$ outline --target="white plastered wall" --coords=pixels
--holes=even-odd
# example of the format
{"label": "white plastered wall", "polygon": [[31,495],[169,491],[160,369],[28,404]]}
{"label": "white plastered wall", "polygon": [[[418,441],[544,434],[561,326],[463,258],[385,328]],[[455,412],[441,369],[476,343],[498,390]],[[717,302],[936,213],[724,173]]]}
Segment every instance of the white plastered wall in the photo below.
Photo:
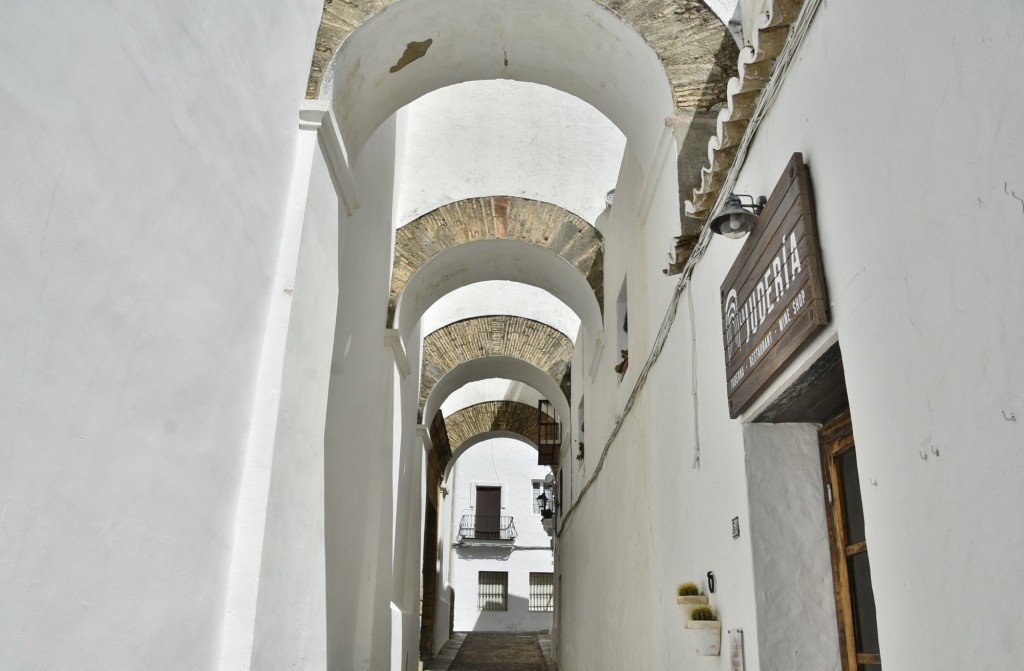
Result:
{"label": "white plastered wall", "polygon": [[395,546],[395,472],[402,456],[395,422],[401,423],[401,407],[396,403],[396,380],[400,374],[384,334],[392,238],[393,182],[396,135],[394,122],[387,122],[373,137],[370,151],[353,167],[361,207],[341,220],[346,240],[339,265],[339,293],[326,427],[325,454],[325,517],[328,657],[329,668],[389,669],[392,661],[393,626],[391,604],[394,598],[393,565]]}
{"label": "white plastered wall", "polygon": [[[448,486],[455,514],[452,518],[451,537],[456,537],[462,515],[474,515],[476,484],[502,487],[502,515],[512,517],[518,534],[513,545],[466,545],[450,548],[451,583],[456,593],[454,627],[456,631],[541,631],[550,628],[552,618],[549,612],[529,612],[529,572],[552,572],[552,556],[549,538],[542,528],[540,515],[533,513],[532,480],[542,480],[551,470],[545,466],[537,466],[537,450],[522,441],[506,438],[494,438],[478,443],[459,456],[448,479]],[[502,571],[508,573],[508,611],[479,611],[477,607],[478,571]]]}
{"label": "white plastered wall", "polygon": [[554,203],[592,223],[604,208],[604,195],[615,183],[625,145],[625,136],[609,119],[581,99],[543,85],[509,80],[492,80],[461,83],[431,92],[403,108],[400,118],[406,126],[408,141],[403,161],[402,190],[399,219],[403,224],[442,205],[467,198],[506,195]]}
{"label": "white plastered wall", "polygon": [[[559,541],[559,567],[564,576],[559,660],[563,669],[729,668],[729,658],[694,658],[673,602],[673,585],[715,571],[719,589],[711,598],[726,628],[744,629],[747,668],[797,668],[806,653],[826,661],[827,637],[810,634],[799,654],[769,626],[759,594],[776,594],[786,580],[761,565],[756,573],[750,539],[769,532],[750,511],[768,494],[749,483],[740,422],[750,420],[836,337],[842,348],[858,452],[883,660],[887,668],[1012,668],[1023,654],[1013,630],[1022,617],[1016,597],[1024,537],[1005,523],[1024,507],[1015,475],[1021,472],[1020,433],[1024,365],[1015,354],[1024,342],[1024,296],[1017,257],[1024,244],[1020,198],[1021,137],[1014,127],[1023,98],[1011,66],[1024,41],[1022,9],[1005,1],[971,13],[948,1],[923,13],[916,7],[869,2],[822,6],[772,108],[760,126],[735,191],[768,195],[794,150],[803,152],[811,173],[834,322],[741,420],[727,418],[718,291],[742,243],[715,238],[686,289],[665,348],[591,487]],[[574,374],[574,405],[585,391],[587,402],[587,471],[594,469],[593,431],[610,423],[607,361],[593,384]],[[815,591],[795,595],[825,619],[830,598],[817,575]],[[629,658],[605,654],[601,642],[612,635],[632,641]],[[607,291],[622,282],[610,225]],[[636,317],[651,336],[666,307]],[[971,585],[953,608],[947,594],[950,583]],[[696,318],[696,360],[691,360],[690,297]],[[695,426],[691,379],[695,364],[699,407]],[[729,520],[740,516],[741,538],[732,540]],[[649,622],[663,622],[669,635],[647,631]],[[630,301],[630,348],[632,354],[634,311]],[[599,598],[590,593],[597,582],[605,586]],[[606,603],[618,604],[613,614],[601,612]],[[793,502],[810,512],[804,495]],[[699,436],[700,464],[692,466]],[[850,104],[868,94],[872,104]]]}
{"label": "white plastered wall", "polygon": [[0,666],[13,669],[88,668],[201,669],[217,666],[238,491],[291,171],[297,119],[322,4],[304,0],[297,3],[131,4],[81,6],[8,2],[0,28],[0,231],[5,242],[0,248],[0,420],[5,436],[0,443],[0,537]]}
{"label": "white plastered wall", "polygon": [[[857,450],[883,662],[893,668],[1013,667],[1024,654],[1021,641],[1012,631],[1023,615],[1016,595],[1024,535],[1002,523],[1024,507],[1016,476],[1023,467],[1020,423],[1005,418],[1022,415],[1024,362],[1016,354],[1024,341],[1019,253],[1024,246],[1021,203],[1022,135],[1015,129],[1024,95],[1020,88],[1004,85],[1016,77],[1013,65],[1024,42],[1024,9],[1016,2],[994,2],[983,12],[966,12],[948,0],[923,12],[875,1],[851,6],[823,5],[779,98],[760,130],[740,179],[742,191],[769,190],[791,151],[803,151],[811,171],[833,313],[842,350]],[[843,103],[860,90],[887,104],[857,109]],[[946,595],[950,583],[971,585],[953,609]]]}
{"label": "white plastered wall", "polygon": [[758,631],[747,631],[746,636],[756,636],[762,669],[786,669],[797,662],[807,668],[835,671],[841,670],[831,561],[825,512],[817,424],[746,424],[743,431],[750,510],[742,516],[740,533],[751,535]]}
{"label": "white plastered wall", "polygon": [[[282,368],[278,414],[265,513],[264,544],[260,552],[258,601],[253,625],[251,663],[254,668],[283,668],[300,662],[308,668],[326,669],[326,599],[324,525],[324,430],[338,296],[338,261],[343,242],[338,229],[340,204],[329,164],[323,155],[317,129],[310,129],[300,142],[292,188],[305,191],[300,243],[295,257],[295,279],[279,290],[291,304]],[[305,144],[313,151],[310,161]],[[240,518],[250,512],[239,510]],[[237,662],[246,669],[244,659]]]}

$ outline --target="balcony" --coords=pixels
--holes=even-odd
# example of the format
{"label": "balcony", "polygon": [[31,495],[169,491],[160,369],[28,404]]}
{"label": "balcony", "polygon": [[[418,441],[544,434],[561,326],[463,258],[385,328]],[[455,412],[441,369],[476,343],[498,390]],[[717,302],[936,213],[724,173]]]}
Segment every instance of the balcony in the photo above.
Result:
{"label": "balcony", "polygon": [[456,539],[456,543],[471,542],[496,543],[511,543],[517,535],[512,516],[463,515],[461,520],[459,530]]}

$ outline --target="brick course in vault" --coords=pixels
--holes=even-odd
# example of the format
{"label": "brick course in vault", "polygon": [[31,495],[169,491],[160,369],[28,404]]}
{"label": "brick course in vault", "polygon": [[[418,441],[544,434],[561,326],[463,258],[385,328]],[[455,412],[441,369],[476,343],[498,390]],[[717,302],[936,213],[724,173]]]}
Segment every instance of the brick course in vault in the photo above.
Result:
{"label": "brick course in vault", "polygon": [[580,217],[556,205],[529,199],[506,196],[491,196],[461,200],[438,208],[421,216],[396,231],[395,253],[388,309],[388,325],[392,328],[399,298],[414,274],[428,261],[444,251],[466,243],[484,240],[513,240],[536,245],[554,252],[580,272],[593,290],[599,306],[603,309],[603,240],[601,234]]}
{"label": "brick course in vault", "polygon": [[[543,413],[539,413],[537,408],[520,402],[504,400],[486,402],[467,407],[446,417],[445,421],[452,451],[455,454],[465,442],[480,434],[498,431],[516,433],[536,445],[538,444],[538,415],[542,415],[545,422],[554,422],[553,418]],[[557,458],[558,448],[551,450]]]}
{"label": "brick course in vault", "polygon": [[[738,49],[732,36],[714,13],[701,0],[595,0],[597,4],[614,13],[635,29],[650,45],[664,65],[672,88],[676,108],[704,112],[725,99],[728,79],[737,74]],[[318,33],[307,86],[307,99],[317,99],[328,63],[344,40],[363,22],[393,4],[394,0],[325,0],[322,18]]]}
{"label": "brick course in vault", "polygon": [[492,315],[466,319],[450,324],[427,335],[424,340],[420,396],[420,411],[424,409],[426,401],[437,382],[446,374],[460,365],[473,360],[486,357],[514,357],[534,365],[547,373],[567,392],[567,374],[573,354],[573,343],[569,338],[547,324],[519,316],[505,315]]}

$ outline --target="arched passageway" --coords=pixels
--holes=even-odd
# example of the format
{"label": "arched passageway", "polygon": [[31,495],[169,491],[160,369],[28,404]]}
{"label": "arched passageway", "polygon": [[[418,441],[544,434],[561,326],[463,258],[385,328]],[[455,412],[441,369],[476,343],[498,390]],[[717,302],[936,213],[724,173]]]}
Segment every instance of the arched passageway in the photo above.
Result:
{"label": "arched passageway", "polygon": [[[423,363],[420,385],[420,409],[424,409],[430,396],[439,382],[465,364],[475,363],[477,371],[484,372],[490,369],[489,362],[497,358],[521,361],[545,372],[558,387],[562,398],[568,401],[569,371],[573,350],[572,342],[565,335],[541,322],[510,315],[492,315],[485,317],[472,318],[453,323],[427,335],[423,342]],[[500,377],[493,373],[489,377]],[[465,374],[462,379],[469,381]]]}

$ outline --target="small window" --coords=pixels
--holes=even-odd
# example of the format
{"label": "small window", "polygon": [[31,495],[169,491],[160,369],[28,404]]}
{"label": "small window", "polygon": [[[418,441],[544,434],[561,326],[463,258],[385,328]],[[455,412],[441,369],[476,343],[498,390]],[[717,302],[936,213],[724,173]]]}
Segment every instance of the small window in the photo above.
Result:
{"label": "small window", "polygon": [[529,611],[534,612],[553,612],[554,608],[553,599],[553,573],[542,573],[530,572],[530,579],[529,604]]}
{"label": "small window", "polygon": [[478,576],[478,611],[508,611],[508,572],[499,572],[479,571]]}
{"label": "small window", "polygon": [[532,480],[532,489],[533,511],[534,514],[541,514],[541,505],[538,499],[544,491],[544,480]]}

